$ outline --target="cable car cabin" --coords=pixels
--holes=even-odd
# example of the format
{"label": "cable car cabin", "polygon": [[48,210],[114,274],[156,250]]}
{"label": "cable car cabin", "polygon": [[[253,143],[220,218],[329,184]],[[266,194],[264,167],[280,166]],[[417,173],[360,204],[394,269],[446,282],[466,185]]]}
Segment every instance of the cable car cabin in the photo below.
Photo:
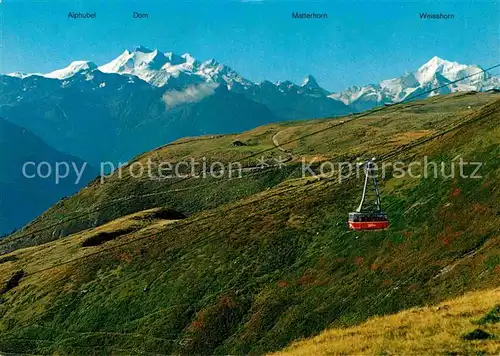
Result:
{"label": "cable car cabin", "polygon": [[367,212],[353,212],[349,213],[348,224],[349,228],[355,230],[374,230],[385,229],[389,227],[389,222],[386,214],[382,212],[375,213]]}
{"label": "cable car cabin", "polygon": [[374,159],[367,161],[364,167],[365,177],[362,195],[360,203],[355,212],[348,213],[348,225],[350,229],[357,230],[376,230],[388,228],[389,224],[388,217],[381,209],[381,202],[380,195],[374,172]]}

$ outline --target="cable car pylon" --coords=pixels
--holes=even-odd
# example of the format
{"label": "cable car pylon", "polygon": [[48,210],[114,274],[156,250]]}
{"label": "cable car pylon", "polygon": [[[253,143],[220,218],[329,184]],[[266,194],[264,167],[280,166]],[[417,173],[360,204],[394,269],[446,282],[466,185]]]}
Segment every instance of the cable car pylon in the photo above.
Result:
{"label": "cable car pylon", "polygon": [[355,212],[348,213],[348,225],[350,229],[357,230],[378,230],[388,228],[389,224],[388,218],[381,208],[381,200],[376,178],[374,159],[367,161],[364,165],[364,169],[365,177],[363,190],[361,200],[359,205]]}

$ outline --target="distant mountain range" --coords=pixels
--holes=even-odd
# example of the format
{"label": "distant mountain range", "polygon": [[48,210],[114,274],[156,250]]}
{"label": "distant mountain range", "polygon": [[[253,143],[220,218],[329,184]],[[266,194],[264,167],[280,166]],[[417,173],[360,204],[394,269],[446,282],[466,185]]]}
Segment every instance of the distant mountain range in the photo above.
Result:
{"label": "distant mountain range", "polygon": [[329,95],[329,97],[342,101],[344,104],[349,105],[359,111],[362,111],[377,106],[385,104],[395,103],[404,99],[421,94],[450,83],[457,80],[478,73],[480,73],[458,83],[451,84],[425,95],[419,96],[422,98],[435,95],[461,91],[483,91],[498,88],[500,88],[500,78],[493,76],[486,72],[482,72],[484,69],[476,65],[466,65],[448,61],[435,56],[416,71],[411,73],[407,73],[400,77],[382,81],[378,84],[372,84],[360,87],[354,86],[349,88],[342,92]]}
{"label": "distant mountain range", "polygon": [[[280,82],[275,84],[268,81],[254,83],[242,77],[232,69],[212,59],[202,62],[197,60],[189,54],[179,55],[172,53],[165,53],[140,46],[132,51],[126,50],[119,56],[110,62],[99,67],[94,62],[84,61],[74,61],[68,67],[45,74],[10,73],[9,76],[25,79],[34,76],[62,81],[62,86],[69,86],[77,78],[83,76],[85,80],[95,83],[91,90],[98,90],[110,85],[103,73],[112,75],[119,74],[128,78],[125,84],[130,85],[142,80],[159,89],[158,92],[176,91],[177,100],[174,105],[192,102],[193,98],[202,98],[199,92],[206,92],[206,84],[213,88],[220,86],[233,93],[242,94],[248,99],[267,106],[274,115],[282,119],[299,119],[340,115],[352,112],[351,108],[342,102],[328,97],[329,92],[321,88],[311,75],[306,78],[303,85],[297,85],[289,81]],[[183,93],[187,100],[180,100]],[[100,80],[95,80],[96,74]],[[114,89],[123,90],[119,87]]]}
{"label": "distant mountain range", "polygon": [[[165,53],[140,46],[132,50],[127,50],[110,62],[101,66],[89,61],[74,61],[68,67],[44,74],[34,73],[12,73],[7,75],[23,80],[18,86],[23,93],[16,93],[15,101],[28,100],[27,96],[38,89],[45,91],[45,86],[51,85],[53,90],[58,90],[58,96],[64,96],[65,91],[55,87],[67,88],[70,93],[74,89],[76,81],[82,86],[79,91],[98,91],[111,90],[133,92],[149,91],[144,86],[144,81],[157,89],[156,94],[173,93],[173,99],[169,100],[169,94],[164,102],[166,109],[184,104],[191,104],[211,95],[221,93],[214,88],[224,87],[227,91],[241,95],[254,102],[267,106],[275,118],[288,119],[300,119],[342,115],[371,108],[375,106],[396,102],[471,74],[481,72],[482,68],[476,65],[465,65],[434,57],[414,72],[373,84],[360,87],[353,86],[340,93],[333,93],[321,88],[315,78],[307,76],[301,86],[288,81],[273,83],[266,81],[255,83],[241,76],[233,69],[212,59],[201,62],[188,53],[180,55],[171,52]],[[430,94],[433,95],[457,91],[484,90],[500,87],[500,79],[487,73],[482,73],[460,83],[453,84]],[[225,128],[209,124],[211,132],[228,132]],[[57,84],[41,84],[44,78],[58,80]],[[11,89],[4,79],[2,93]],[[0,106],[15,105],[15,103],[2,101]],[[257,123],[249,122],[241,128],[252,127]],[[38,83],[33,85],[33,78],[38,78]],[[116,79],[116,74],[122,75],[121,80]],[[191,134],[199,134],[204,132],[197,130]],[[172,139],[174,135],[167,135],[166,139]],[[124,103],[119,103],[122,109]]]}

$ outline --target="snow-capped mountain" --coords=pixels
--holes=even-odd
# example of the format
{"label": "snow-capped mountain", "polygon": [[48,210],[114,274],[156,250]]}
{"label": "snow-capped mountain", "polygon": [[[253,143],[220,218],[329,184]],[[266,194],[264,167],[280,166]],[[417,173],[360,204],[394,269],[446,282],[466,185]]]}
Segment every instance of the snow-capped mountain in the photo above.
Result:
{"label": "snow-capped mountain", "polygon": [[[301,86],[288,81],[282,81],[274,84],[267,81],[254,83],[244,78],[232,69],[212,59],[202,62],[187,54],[181,56],[170,53],[162,53],[157,50],[152,51],[142,46],[131,52],[126,51],[116,59],[100,67],[102,72],[134,75],[156,86],[184,87],[192,83],[211,82],[226,86],[230,90],[243,94],[250,99],[266,105],[277,115],[289,119],[338,115],[367,109],[388,103],[394,103],[476,73],[481,73],[458,83],[455,83],[430,93],[429,96],[457,91],[484,90],[500,87],[500,79],[487,73],[482,73],[482,68],[476,65],[465,65],[434,57],[413,73],[406,73],[400,77],[384,80],[378,84],[372,84],[360,87],[353,86],[340,93],[331,93],[321,87],[313,76],[307,76]],[[328,102],[325,98],[334,100]]]}
{"label": "snow-capped mountain", "polygon": [[113,73],[125,75],[134,75],[151,84],[157,87],[167,86],[172,87],[201,83],[206,81],[226,84],[229,88],[238,83],[244,87],[251,86],[253,83],[243,78],[232,69],[219,63],[213,59],[202,62],[197,60],[188,53],[182,55],[178,55],[171,52],[163,53],[156,49],[152,50],[140,45],[133,51],[126,50],[118,57],[110,62],[99,67],[99,70],[105,73]]}
{"label": "snow-capped mountain", "polygon": [[286,119],[292,119],[331,116],[345,114],[352,111],[348,106],[335,99],[327,97],[328,91],[321,88],[312,76],[307,76],[301,86],[287,81],[269,85],[270,82],[255,83],[243,77],[231,68],[212,59],[204,61],[199,61],[189,54],[178,55],[170,52],[164,53],[141,46],[132,51],[126,50],[118,57],[110,62],[99,67],[100,72],[135,76],[157,87],[179,90],[192,85],[197,85],[201,83],[213,83],[224,86],[229,90],[244,95],[251,100],[267,105],[276,115]]}
{"label": "snow-capped mountain", "polygon": [[[102,74],[119,75],[127,78],[129,84],[133,83],[137,78],[163,91],[181,91],[207,83],[211,87],[223,86],[232,92],[244,95],[248,99],[267,106],[274,114],[282,119],[301,119],[343,115],[353,111],[349,106],[338,100],[328,97],[329,92],[319,86],[315,78],[307,76],[301,86],[288,81],[273,83],[266,81],[255,83],[243,77],[233,69],[212,59],[204,61],[198,60],[188,53],[181,55],[170,52],[163,53],[157,49],[153,50],[140,46],[132,50],[126,50],[116,58],[109,62],[100,66],[90,61],[74,61],[68,67],[44,74],[12,73],[7,75],[22,79],[34,76],[61,80],[61,85],[67,86],[83,77],[87,80],[91,80],[96,74],[101,79]],[[99,83],[99,88],[106,86],[106,81]]]}
{"label": "snow-capped mountain", "polygon": [[[378,84],[372,84],[360,87],[356,86],[351,87],[342,92],[331,94],[329,97],[336,99],[361,111],[380,105],[398,102],[404,99],[408,99],[424,93],[438,87],[445,86],[428,94],[427,96],[442,94],[459,91],[469,91],[473,90],[478,91],[500,88],[500,78],[492,76],[477,65],[466,65],[455,62],[448,61],[435,56],[413,73],[407,73],[400,77],[382,81]],[[478,74],[457,83],[451,82],[477,73]]]}
{"label": "snow-capped mountain", "polygon": [[162,87],[168,84],[175,86],[171,81],[179,81],[184,79],[184,82],[177,83],[185,85],[203,81],[193,76],[193,68],[199,64],[188,53],[182,56],[172,53],[163,53],[157,50],[151,50],[141,46],[132,51],[126,50],[118,57],[110,62],[99,67],[99,70],[105,73],[112,73],[130,75],[136,76],[156,87]]}
{"label": "snow-capped mountain", "polygon": [[205,82],[212,82],[227,85],[230,90],[234,85],[239,85],[246,89],[254,84],[242,77],[232,69],[219,63],[213,59],[205,61],[199,61],[188,53],[180,55],[171,52],[163,53],[156,49],[152,50],[141,46],[132,51],[126,50],[118,57],[110,62],[99,67],[99,70],[105,73],[111,73],[136,76],[156,87],[162,87],[167,86],[171,88],[179,88],[194,84]]}

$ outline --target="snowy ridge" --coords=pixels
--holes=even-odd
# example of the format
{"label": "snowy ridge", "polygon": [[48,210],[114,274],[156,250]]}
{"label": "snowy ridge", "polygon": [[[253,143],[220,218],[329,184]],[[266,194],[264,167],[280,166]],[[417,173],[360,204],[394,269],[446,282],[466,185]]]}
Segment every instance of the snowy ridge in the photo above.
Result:
{"label": "snowy ridge", "polygon": [[42,75],[47,78],[58,79],[63,80],[61,79],[66,79],[72,77],[77,74],[82,73],[87,73],[97,69],[97,65],[95,63],[88,61],[73,61],[68,67],[61,69]]}
{"label": "snowy ridge", "polygon": [[198,60],[188,53],[179,56],[171,52],[163,53],[157,50],[152,50],[141,46],[132,51],[127,50],[115,59],[99,68],[100,72],[136,76],[154,86],[171,90],[184,90],[204,84],[214,87],[224,87],[228,90],[244,95],[251,100],[263,103],[277,114],[285,118],[295,118],[323,116],[344,114],[352,111],[344,104],[327,96],[329,92],[321,88],[314,77],[308,75],[301,86],[289,81],[280,82],[273,84],[267,81],[260,83],[255,83],[243,77],[230,67],[220,63],[214,59],[203,61]]}
{"label": "snowy ridge", "polygon": [[379,84],[372,84],[361,87],[354,86],[349,88],[342,92],[332,94],[328,97],[342,101],[344,104],[353,106],[359,110],[364,110],[379,105],[398,102],[417,94],[445,85],[462,78],[472,75],[474,75],[458,83],[451,84],[440,89],[430,93],[429,96],[460,91],[481,91],[496,88],[500,88],[500,78],[492,76],[477,65],[466,65],[455,62],[448,61],[435,56],[413,73],[407,73],[400,77],[381,81]]}
{"label": "snowy ridge", "polygon": [[105,73],[113,73],[125,75],[133,75],[138,77],[154,86],[161,87],[172,84],[177,87],[184,87],[189,84],[195,84],[203,82],[214,82],[219,83],[224,82],[230,88],[236,83],[246,86],[253,84],[241,77],[234,71],[230,68],[219,63],[212,59],[201,63],[188,53],[180,55],[171,52],[163,53],[157,50],[152,50],[141,46],[132,51],[126,50],[118,57],[110,62],[99,67],[99,70]]}
{"label": "snowy ridge", "polygon": [[126,50],[115,59],[99,67],[91,61],[74,61],[68,67],[45,74],[12,73],[8,76],[24,79],[34,75],[63,80],[62,86],[66,86],[72,78],[83,74],[86,81],[92,80],[95,71],[108,74],[116,74],[128,77],[128,83],[133,85],[136,77],[153,86],[167,90],[181,90],[204,83],[224,87],[228,90],[244,95],[248,98],[266,105],[285,118],[294,118],[301,117],[308,112],[318,115],[330,115],[363,110],[388,103],[394,103],[439,86],[444,85],[475,73],[479,74],[465,80],[434,91],[429,95],[434,95],[460,91],[479,91],[500,88],[500,79],[485,72],[481,73],[482,68],[476,65],[467,65],[445,60],[435,56],[415,71],[396,78],[384,80],[379,83],[362,86],[353,86],[339,93],[332,93],[320,87],[315,78],[308,75],[300,86],[288,80],[274,83],[265,80],[259,83],[255,83],[241,76],[231,68],[212,59],[200,61],[188,53],[181,55],[170,52],[162,52],[156,49],[152,50],[143,46],[139,46],[133,50]]}
{"label": "snowy ridge", "polygon": [[[266,81],[257,84],[245,78],[228,66],[213,59],[202,61],[187,53],[181,55],[171,52],[162,52],[157,49],[151,49],[141,46],[134,49],[123,51],[118,57],[98,67],[93,62],[83,61],[73,62],[65,68],[36,76],[60,80],[60,88],[77,88],[81,91],[109,92],[114,90],[120,92],[137,93],[146,86],[152,86],[156,93],[169,97],[178,97],[180,93],[188,94],[201,88],[217,88],[210,91],[211,94],[223,96],[225,91],[240,95],[252,101],[265,106],[275,115],[283,119],[299,119],[343,115],[354,111],[349,107],[340,101],[327,97],[330,93],[319,86],[318,82],[311,76],[306,77],[302,86],[289,81],[274,83]],[[44,85],[43,81],[39,83],[29,80],[30,74],[16,73],[11,75],[21,79],[29,87]],[[55,81],[45,85],[58,85]],[[181,99],[174,102],[183,102]]]}

